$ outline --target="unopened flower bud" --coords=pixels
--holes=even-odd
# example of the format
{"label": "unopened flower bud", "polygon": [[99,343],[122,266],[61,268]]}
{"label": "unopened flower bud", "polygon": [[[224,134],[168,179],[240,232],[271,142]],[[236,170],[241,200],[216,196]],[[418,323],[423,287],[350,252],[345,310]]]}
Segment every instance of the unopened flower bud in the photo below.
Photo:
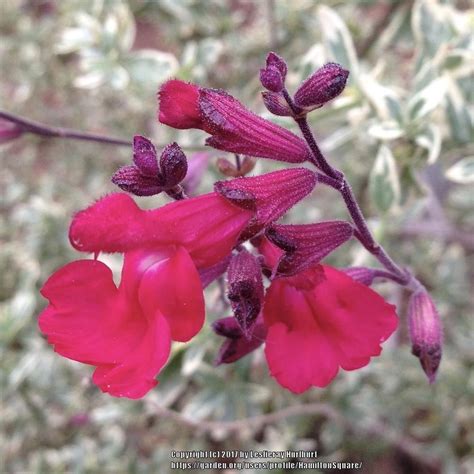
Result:
{"label": "unopened flower bud", "polygon": [[443,341],[442,327],[439,315],[431,298],[427,292],[422,290],[417,292],[412,295],[409,303],[408,314],[408,320],[410,337],[412,344],[412,353],[419,358],[422,367],[430,383],[434,382],[441,359],[442,353],[442,339]]}
{"label": "unopened flower bud", "polygon": [[294,98],[295,105],[307,111],[320,107],[340,94],[345,87],[349,72],[336,63],[328,63],[316,71],[304,81],[297,91]]}
{"label": "unopened flower bud", "polygon": [[244,249],[232,257],[228,269],[228,296],[235,316],[241,328],[244,335],[248,338],[251,336],[253,327],[263,305],[264,291],[260,263],[256,257]]}
{"label": "unopened flower bud", "polygon": [[156,150],[152,142],[144,136],[136,135],[133,139],[133,162],[139,170],[141,174],[152,177],[156,177],[159,175],[159,171]]}
{"label": "unopened flower bud", "polygon": [[288,68],[286,63],[283,58],[282,58],[274,52],[270,52],[267,56],[266,61],[266,66],[269,67],[271,66],[277,68],[281,75],[283,82],[285,81]]}
{"label": "unopened flower bud", "polygon": [[283,96],[279,93],[265,91],[262,92],[263,100],[264,104],[268,111],[278,116],[292,116],[292,112]]}
{"label": "unopened flower bud", "polygon": [[137,166],[131,165],[133,166],[124,166],[115,172],[111,179],[114,184],[115,184],[125,191],[138,196],[150,196],[158,194],[164,190],[160,185],[159,178],[158,176],[153,177],[142,174]]}
{"label": "unopened flower bud", "polygon": [[284,86],[284,82],[281,74],[278,68],[270,65],[260,70],[260,80],[262,85],[268,90],[276,93],[281,92]]}
{"label": "unopened flower bud", "polygon": [[160,158],[160,166],[163,183],[166,188],[171,188],[177,185],[185,178],[187,171],[187,160],[185,155],[177,143],[171,143],[164,148]]}
{"label": "unopened flower bud", "polygon": [[276,270],[276,274],[282,276],[290,276],[295,275],[307,269],[315,266],[320,261],[352,237],[353,233],[353,229],[350,223],[343,221],[329,221],[312,224],[296,225],[273,225],[266,230],[266,236],[273,243],[282,249],[286,253],[280,258]]}
{"label": "unopened flower bud", "polygon": [[15,139],[22,135],[24,133],[24,129],[19,125],[15,123],[0,118],[0,144],[2,144]]}

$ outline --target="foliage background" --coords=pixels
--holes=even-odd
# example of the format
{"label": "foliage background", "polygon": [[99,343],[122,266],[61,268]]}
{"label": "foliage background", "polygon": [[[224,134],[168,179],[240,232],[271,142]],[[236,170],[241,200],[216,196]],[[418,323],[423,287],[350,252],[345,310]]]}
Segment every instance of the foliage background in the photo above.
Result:
{"label": "foliage background", "polygon": [[[445,350],[437,383],[430,387],[408,345],[405,315],[408,294],[389,283],[376,288],[399,307],[400,331],[386,344],[382,355],[365,368],[352,373],[342,372],[326,390],[315,389],[297,397],[283,390],[269,377],[261,351],[231,366],[211,366],[220,342],[208,327],[187,346],[177,345],[158,388],[141,401],[118,400],[100,393],[90,382],[91,368],[57,357],[41,336],[35,322],[45,303],[38,290],[51,272],[79,255],[68,246],[67,229],[71,214],[114,188],[109,179],[117,167],[130,161],[130,149],[108,145],[26,136],[1,146],[0,294],[1,408],[1,471],[15,473],[169,472],[170,449],[318,450],[320,461],[363,461],[362,472],[407,473],[474,473],[474,416],[472,264],[474,245],[472,115],[472,84],[474,12],[466,1],[408,0],[393,1],[229,0],[1,0],[0,5],[0,108],[51,124],[130,138],[135,134],[149,135],[160,145],[175,139],[190,152],[203,144],[203,133],[174,131],[155,123],[157,85],[171,75],[226,89],[266,117],[259,93],[258,72],[269,50],[275,50],[290,62],[289,84],[292,89],[315,68],[332,59],[351,69],[351,80],[345,93],[329,106],[314,112],[311,118],[323,149],[351,180],[376,235],[398,262],[411,266],[435,298],[445,326]],[[291,222],[306,222],[347,215],[331,190],[319,189],[290,215]],[[355,242],[330,257],[332,265],[374,264]],[[216,284],[208,290],[208,321],[229,314]],[[200,188],[206,191],[219,176],[214,159],[223,154],[210,151],[212,158]],[[275,168],[279,165],[262,159],[254,172]],[[141,199],[143,206],[162,204],[161,198]],[[115,270],[121,268],[118,258],[105,257]],[[292,127],[288,119],[272,118]]]}

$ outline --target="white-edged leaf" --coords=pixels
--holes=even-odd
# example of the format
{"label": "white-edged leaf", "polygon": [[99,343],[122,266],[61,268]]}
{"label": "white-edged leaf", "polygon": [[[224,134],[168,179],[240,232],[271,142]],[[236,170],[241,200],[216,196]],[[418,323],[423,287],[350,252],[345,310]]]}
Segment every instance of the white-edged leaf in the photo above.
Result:
{"label": "white-edged leaf", "polygon": [[359,66],[356,52],[350,32],[344,22],[335,10],[323,5],[319,7],[318,12],[319,21],[324,45],[326,49],[328,58],[339,63],[350,70],[351,74],[354,78],[358,76],[359,72]]}
{"label": "white-edged leaf", "polygon": [[54,44],[54,49],[57,54],[66,54],[70,53],[89,47],[94,44],[96,39],[93,33],[89,30],[82,28],[75,27],[65,29],[55,45]]}
{"label": "white-edged leaf", "polygon": [[455,164],[446,171],[446,177],[450,180],[461,184],[465,184],[474,183],[474,156],[470,156],[462,159]]}
{"label": "white-edged leaf", "polygon": [[415,140],[418,145],[419,146],[426,149],[428,152],[428,163],[431,164],[435,162],[438,158],[440,154],[442,141],[441,132],[439,127],[433,124],[431,124],[424,130],[422,134],[418,135]]}
{"label": "white-edged leaf", "polygon": [[398,204],[400,197],[400,187],[398,173],[396,163],[391,151],[386,145],[381,145],[378,152],[369,180],[369,189],[372,201],[376,207],[380,212],[385,213]]}
{"label": "white-edged leaf", "polygon": [[402,112],[398,96],[394,90],[381,84],[370,74],[364,74],[360,76],[359,87],[361,91],[375,109],[378,115],[382,120],[387,121],[391,120],[401,122],[402,120]]}
{"label": "white-edged leaf", "polygon": [[385,141],[393,140],[399,138],[405,134],[405,132],[400,126],[398,122],[394,121],[387,121],[383,122],[374,124],[369,128],[368,132],[371,136],[380,140],[387,140]]}
{"label": "white-edged leaf", "polygon": [[160,83],[167,79],[175,74],[179,66],[177,59],[172,54],[150,49],[144,49],[131,53],[124,62],[125,67],[129,73],[133,81],[137,82],[151,89],[156,89]]}
{"label": "white-edged leaf", "polygon": [[462,92],[456,82],[449,77],[448,83],[446,109],[446,114],[452,137],[457,141],[463,143],[467,143],[471,141],[474,134],[474,125],[473,120],[466,105],[466,101],[463,96]]}
{"label": "white-edged leaf", "polygon": [[417,42],[422,48],[425,57],[433,57],[441,46],[447,43],[453,37],[453,28],[451,24],[452,8],[447,5],[441,5],[438,1],[432,0],[418,0],[413,8],[412,21],[412,28],[414,36]]}
{"label": "white-edged leaf", "polygon": [[439,77],[432,81],[424,88],[413,96],[408,103],[409,117],[413,120],[417,120],[425,116],[441,104],[446,95],[447,89],[447,82],[445,77]]}

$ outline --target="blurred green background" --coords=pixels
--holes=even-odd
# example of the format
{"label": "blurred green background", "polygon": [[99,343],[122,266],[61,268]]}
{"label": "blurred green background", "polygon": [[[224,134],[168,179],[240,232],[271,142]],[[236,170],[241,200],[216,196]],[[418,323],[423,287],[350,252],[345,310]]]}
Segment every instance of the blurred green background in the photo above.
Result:
{"label": "blurred green background", "polygon": [[[268,51],[274,50],[289,61],[288,87],[292,90],[313,70],[331,59],[351,69],[347,91],[330,105],[311,113],[311,122],[322,147],[331,161],[345,172],[354,187],[375,234],[399,264],[410,266],[432,293],[445,326],[445,348],[437,382],[431,387],[410,350],[405,317],[408,294],[390,283],[376,285],[376,289],[399,307],[400,330],[386,343],[382,355],[361,371],[341,372],[331,386],[295,396],[281,388],[269,376],[261,350],[231,366],[211,366],[221,341],[207,326],[189,345],[176,345],[158,386],[141,401],[119,400],[103,394],[89,382],[93,368],[58,357],[37,330],[36,319],[45,304],[38,291],[48,276],[58,267],[80,256],[68,245],[67,232],[71,214],[113,189],[110,174],[131,159],[130,148],[27,135],[1,145],[0,296],[1,409],[0,472],[14,473],[170,473],[170,450],[318,450],[318,461],[363,461],[362,473],[474,473],[474,362],[472,290],[474,238],[474,156],[472,115],[474,11],[469,1],[201,0],[0,0],[0,108],[40,121],[130,139],[135,133],[152,137],[158,147],[177,139],[189,156],[204,143],[204,133],[193,131],[178,132],[157,124],[155,95],[161,81],[173,76],[228,90],[254,110],[270,118],[262,105],[258,73]],[[332,190],[320,188],[285,219],[300,223],[347,216],[343,206]],[[327,260],[336,266],[374,265],[369,255],[355,242],[346,245]],[[230,314],[218,283],[207,290],[208,321]],[[222,178],[214,163],[223,153],[209,150],[211,159],[200,189],[208,192],[214,180]],[[260,159],[254,172],[259,173],[282,165]],[[103,256],[116,272],[122,264],[117,256]],[[142,206],[158,206],[164,198],[139,199]],[[293,129],[291,119],[270,117]]]}

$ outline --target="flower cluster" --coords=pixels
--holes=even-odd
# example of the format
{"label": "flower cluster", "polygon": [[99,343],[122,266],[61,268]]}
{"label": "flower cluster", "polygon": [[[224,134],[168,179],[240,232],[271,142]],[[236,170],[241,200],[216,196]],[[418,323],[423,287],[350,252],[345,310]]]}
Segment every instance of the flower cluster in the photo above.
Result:
{"label": "flower cluster", "polygon": [[[163,192],[175,200],[157,209],[142,210],[128,193],[109,194],[74,216],[69,234],[71,244],[77,251],[94,254],[94,258],[75,261],[54,272],[40,291],[50,302],[39,318],[40,329],[54,349],[64,357],[94,366],[93,382],[103,391],[119,397],[140,398],[158,383],[156,377],[167,362],[172,341],[187,342],[196,335],[205,323],[204,289],[209,284],[226,273],[229,310],[234,314],[214,321],[211,326],[224,340],[217,355],[216,364],[234,362],[264,344],[270,373],[279,384],[295,393],[328,385],[340,370],[360,369],[381,352],[381,345],[397,328],[395,308],[369,287],[375,277],[390,275],[380,270],[364,268],[335,269],[320,261],[350,239],[361,234],[354,222],[330,221],[301,225],[284,224],[278,221],[298,202],[310,195],[315,186],[331,183],[329,178],[300,164],[315,162],[314,152],[303,138],[256,115],[229,94],[173,79],[165,83],[159,91],[159,122],[180,129],[196,128],[210,134],[205,143],[217,149],[243,155],[248,164],[260,157],[300,165],[257,176],[243,176],[253,168],[230,170],[227,174],[236,178],[217,182],[212,193],[189,198],[189,187],[203,170],[203,161],[189,161],[176,143],[169,144],[159,156],[150,140],[136,135],[133,144],[133,164],[119,169],[111,180],[123,190],[137,196],[150,196]],[[331,63],[314,73],[299,87],[293,102],[285,89],[286,63],[272,52],[260,74],[265,104],[273,113],[299,118],[342,93],[349,72]],[[431,301],[419,295],[413,299],[412,331],[424,367],[433,379],[441,355],[437,320],[431,320],[429,331],[423,331],[423,314],[435,311]],[[123,253],[123,265],[120,282],[115,284],[111,269],[99,260],[100,253]],[[429,359],[435,348],[437,360]],[[424,347],[427,333],[430,350]]]}

